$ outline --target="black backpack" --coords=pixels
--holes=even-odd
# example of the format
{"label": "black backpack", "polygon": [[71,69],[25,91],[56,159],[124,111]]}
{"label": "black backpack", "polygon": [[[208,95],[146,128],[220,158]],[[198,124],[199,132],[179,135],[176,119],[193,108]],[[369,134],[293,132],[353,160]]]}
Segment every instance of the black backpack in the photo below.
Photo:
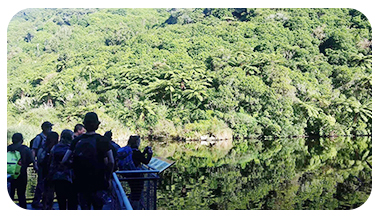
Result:
{"label": "black backpack", "polygon": [[88,135],[84,136],[76,143],[73,155],[73,161],[74,181],[77,186],[79,191],[87,192],[91,192],[99,190],[104,190],[108,188],[108,183],[105,178],[106,166],[103,161],[99,161],[98,153],[98,142],[101,142],[103,137],[97,134],[92,135]]}
{"label": "black backpack", "polygon": [[73,168],[75,173],[77,177],[94,178],[98,175],[97,170],[99,164],[98,160],[97,143],[97,136],[92,135],[94,136],[90,136],[84,137],[77,142],[74,150],[73,159]]}

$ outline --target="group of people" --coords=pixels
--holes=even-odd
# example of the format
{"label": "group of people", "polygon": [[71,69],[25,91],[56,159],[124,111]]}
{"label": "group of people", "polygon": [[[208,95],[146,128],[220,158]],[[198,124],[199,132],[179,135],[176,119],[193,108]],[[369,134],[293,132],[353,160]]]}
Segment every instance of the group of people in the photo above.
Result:
{"label": "group of people", "polygon": [[[53,124],[47,121],[42,124],[42,132],[33,139],[30,144],[30,148],[23,144],[23,137],[21,133],[15,133],[12,137],[12,144],[8,146],[7,151],[19,151],[21,157],[20,162],[21,170],[19,176],[11,181],[11,185],[9,193],[13,200],[16,189],[20,207],[26,208],[26,199],[25,195],[27,182],[27,168],[31,163],[38,175],[37,184],[32,204],[32,207],[36,209],[52,209],[54,194],[55,192],[60,210],[77,210],[78,206],[83,210],[95,209],[96,210],[102,209],[105,202],[106,194],[111,186],[112,172],[119,168],[117,164],[118,159],[117,152],[121,149],[119,145],[112,141],[112,131],[107,131],[103,136],[95,132],[100,124],[97,114],[93,112],[89,112],[84,116],[83,124],[77,124],[74,129],[74,132],[68,129],[63,130],[60,135],[52,130]],[[140,137],[136,135],[129,138],[127,147],[132,148],[132,162],[137,168],[143,163],[148,164],[152,157],[153,153],[151,147],[146,147],[143,152],[139,151],[140,141]],[[129,183],[132,190],[132,195],[135,203],[139,203],[139,195],[140,191],[131,187],[138,184],[135,182]]]}

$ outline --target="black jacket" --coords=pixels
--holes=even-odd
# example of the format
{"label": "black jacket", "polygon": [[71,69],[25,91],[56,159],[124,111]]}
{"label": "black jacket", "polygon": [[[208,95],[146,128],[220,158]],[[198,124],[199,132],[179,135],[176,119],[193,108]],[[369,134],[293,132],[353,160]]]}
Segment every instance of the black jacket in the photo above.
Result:
{"label": "black jacket", "polygon": [[[133,149],[133,153],[132,158],[134,163],[136,167],[139,167],[141,163],[146,164],[148,164],[149,163],[151,159],[153,154],[151,152],[151,154],[145,151],[142,152],[138,149]],[[147,153],[147,158],[146,156]]]}

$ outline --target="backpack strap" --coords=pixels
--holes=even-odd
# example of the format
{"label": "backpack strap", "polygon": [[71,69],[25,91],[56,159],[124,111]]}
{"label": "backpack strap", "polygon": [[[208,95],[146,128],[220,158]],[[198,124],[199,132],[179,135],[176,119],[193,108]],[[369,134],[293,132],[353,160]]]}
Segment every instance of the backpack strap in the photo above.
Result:
{"label": "backpack strap", "polygon": [[38,149],[44,146],[42,146],[43,138],[40,134],[36,135],[40,137],[40,141],[38,147]]}

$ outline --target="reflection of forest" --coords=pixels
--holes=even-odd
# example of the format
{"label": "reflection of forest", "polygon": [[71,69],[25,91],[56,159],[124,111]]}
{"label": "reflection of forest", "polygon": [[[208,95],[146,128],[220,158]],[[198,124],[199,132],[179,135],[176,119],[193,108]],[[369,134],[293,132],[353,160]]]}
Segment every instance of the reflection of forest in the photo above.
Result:
{"label": "reflection of forest", "polygon": [[364,203],[370,195],[372,184],[371,176],[372,154],[371,138],[364,137],[355,139],[345,138],[309,140],[301,139],[286,139],[271,141],[250,140],[225,143],[206,145],[199,143],[152,143],[156,155],[177,161],[175,165],[163,174],[158,191],[158,209],[165,209],[353,209]]}
{"label": "reflection of forest", "polygon": [[[158,190],[158,209],[352,209],[358,207],[366,201],[370,194],[372,186],[372,175],[370,166],[372,166],[372,142],[371,137],[366,137],[354,139],[340,137],[333,140],[327,139],[308,140],[302,139],[283,139],[272,141],[249,140],[241,141],[225,141],[209,144],[197,142],[169,142],[151,143],[144,141],[141,146],[152,145],[156,156],[164,157],[176,161],[174,165],[163,173]],[[32,198],[36,182],[35,176],[30,176],[27,193],[27,197]]]}

